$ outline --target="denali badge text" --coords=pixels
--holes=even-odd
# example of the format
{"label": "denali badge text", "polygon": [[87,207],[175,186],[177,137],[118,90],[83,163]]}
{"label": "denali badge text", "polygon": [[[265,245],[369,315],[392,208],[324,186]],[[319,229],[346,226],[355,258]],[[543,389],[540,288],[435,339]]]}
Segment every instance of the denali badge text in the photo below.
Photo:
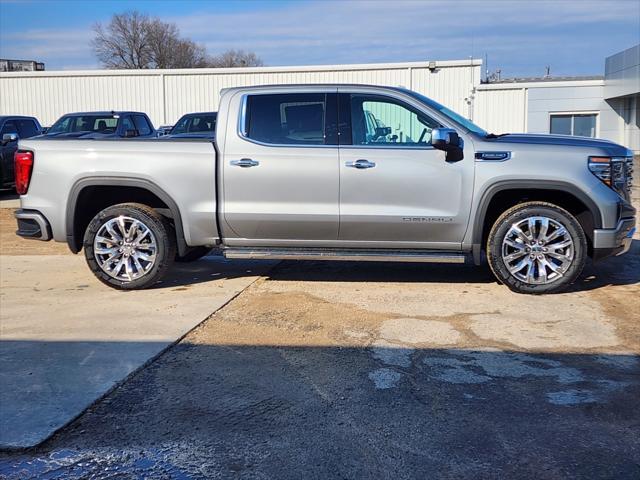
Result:
{"label": "denali badge text", "polygon": [[449,223],[453,221],[453,217],[402,217],[402,221],[407,222],[432,223]]}

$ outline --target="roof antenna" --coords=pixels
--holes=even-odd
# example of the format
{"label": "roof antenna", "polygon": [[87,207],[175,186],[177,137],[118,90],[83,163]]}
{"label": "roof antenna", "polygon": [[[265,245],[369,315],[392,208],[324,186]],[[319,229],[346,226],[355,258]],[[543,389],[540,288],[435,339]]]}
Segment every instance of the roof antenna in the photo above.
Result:
{"label": "roof antenna", "polygon": [[488,57],[488,53],[485,52],[485,83],[488,83],[489,75]]}

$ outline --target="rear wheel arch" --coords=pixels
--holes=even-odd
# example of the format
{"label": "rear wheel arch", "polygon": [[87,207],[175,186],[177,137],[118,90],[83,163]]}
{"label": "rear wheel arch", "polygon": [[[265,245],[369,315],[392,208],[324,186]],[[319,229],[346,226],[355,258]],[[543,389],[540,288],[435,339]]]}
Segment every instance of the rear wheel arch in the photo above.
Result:
{"label": "rear wheel arch", "polygon": [[[69,193],[66,210],[66,229],[67,243],[72,253],[77,253],[81,250],[85,230],[96,213],[112,205],[129,202],[135,202],[144,204],[155,209],[164,216],[169,218],[174,226],[178,253],[182,255],[189,250],[185,240],[183,223],[179,208],[175,202],[161,187],[146,179],[111,177],[89,177],[80,180],[74,184]],[[92,200],[85,209],[82,205],[90,198]]]}
{"label": "rear wheel arch", "polygon": [[482,193],[474,218],[472,237],[474,259],[476,263],[480,264],[480,253],[486,242],[489,232],[497,218],[508,209],[520,203],[531,201],[542,201],[554,204],[565,209],[575,216],[586,234],[590,249],[594,229],[602,227],[602,215],[600,210],[590,197],[583,191],[574,185],[569,183],[557,181],[512,181],[506,180],[492,185]]}

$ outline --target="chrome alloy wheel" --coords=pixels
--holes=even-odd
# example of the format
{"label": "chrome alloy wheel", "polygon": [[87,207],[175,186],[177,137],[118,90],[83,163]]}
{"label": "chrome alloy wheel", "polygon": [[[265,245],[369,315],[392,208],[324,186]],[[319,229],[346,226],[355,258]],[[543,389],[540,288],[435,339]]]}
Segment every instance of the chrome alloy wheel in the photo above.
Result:
{"label": "chrome alloy wheel", "polygon": [[143,276],[153,268],[156,260],[157,245],[154,233],[140,220],[121,215],[109,220],[101,226],[97,233],[93,244],[94,256],[101,269],[111,277],[124,282],[130,282]]}
{"label": "chrome alloy wheel", "polygon": [[512,224],[502,243],[502,259],[508,270],[516,279],[529,284],[549,284],[561,278],[572,264],[574,257],[574,241],[564,225],[553,219],[542,216],[533,216]]}

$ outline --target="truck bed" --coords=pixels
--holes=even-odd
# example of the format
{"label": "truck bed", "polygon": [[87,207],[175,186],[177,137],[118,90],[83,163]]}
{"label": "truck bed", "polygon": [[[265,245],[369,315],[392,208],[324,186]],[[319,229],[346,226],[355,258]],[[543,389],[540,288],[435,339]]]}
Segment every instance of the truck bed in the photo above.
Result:
{"label": "truck bed", "polygon": [[35,139],[20,141],[20,148],[34,151],[34,168],[28,195],[22,196],[22,209],[41,211],[50,222],[53,238],[58,241],[67,241],[69,231],[67,219],[69,211],[73,211],[73,201],[82,201],[82,190],[96,183],[115,185],[131,188],[150,188],[158,197],[171,199],[171,213],[184,228],[184,239],[188,245],[212,245],[218,242],[218,228],[216,220],[216,149],[210,139],[163,139],[127,140],[112,139],[96,140]]}

